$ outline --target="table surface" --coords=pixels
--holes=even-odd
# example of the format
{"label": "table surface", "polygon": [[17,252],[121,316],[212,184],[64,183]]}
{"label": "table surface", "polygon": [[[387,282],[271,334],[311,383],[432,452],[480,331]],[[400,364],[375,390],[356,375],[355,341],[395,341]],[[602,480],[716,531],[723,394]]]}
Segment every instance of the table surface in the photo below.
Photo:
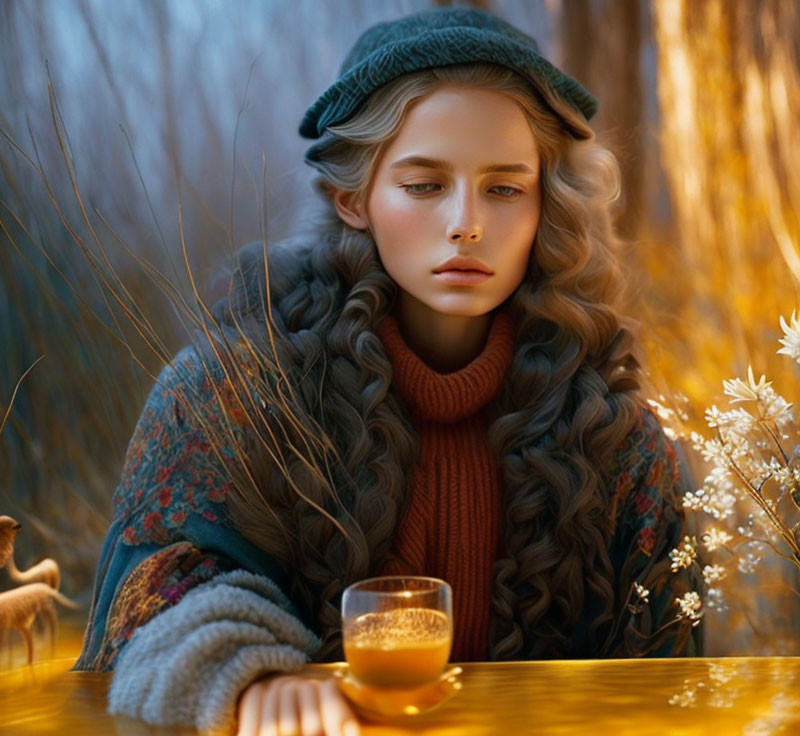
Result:
{"label": "table surface", "polygon": [[[462,689],[436,710],[416,718],[410,726],[375,725],[362,720],[363,736],[383,734],[473,735],[533,733],[542,734],[606,734],[642,736],[646,734],[747,735],[800,733],[800,696],[797,685],[800,674],[800,657],[671,659],[570,661],[463,664]],[[112,718],[104,712],[109,674],[69,672],[75,656],[58,657],[26,667],[0,671],[0,733],[16,736],[57,733],[72,736],[111,734],[137,736],[147,734],[184,734],[193,732],[171,728],[156,728],[126,718]],[[308,668],[317,676],[327,676],[335,665],[313,665]]]}

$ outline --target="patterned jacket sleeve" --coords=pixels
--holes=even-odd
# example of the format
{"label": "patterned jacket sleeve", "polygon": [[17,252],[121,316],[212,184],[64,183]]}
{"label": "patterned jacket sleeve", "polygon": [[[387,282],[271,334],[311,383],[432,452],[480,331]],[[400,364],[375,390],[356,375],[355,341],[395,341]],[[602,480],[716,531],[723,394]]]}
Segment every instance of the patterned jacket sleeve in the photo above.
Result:
{"label": "patterned jacket sleeve", "polygon": [[238,695],[248,684],[267,672],[295,670],[303,666],[319,648],[319,641],[308,625],[307,618],[286,595],[287,577],[279,564],[236,532],[226,517],[224,500],[233,483],[227,464],[233,460],[233,450],[218,442],[213,449],[204,428],[224,420],[216,408],[224,378],[205,368],[193,348],[184,348],[161,373],[147,401],[129,445],[121,479],[113,498],[113,520],[103,544],[83,649],[75,670],[114,670],[109,695],[109,710],[160,725],[181,725],[204,729],[217,727],[232,720]]}
{"label": "patterned jacket sleeve", "polygon": [[[703,596],[702,581],[696,561],[688,568],[672,569],[671,550],[681,545],[688,532],[681,498],[690,480],[688,472],[681,464],[677,450],[666,436],[657,418],[645,407],[638,424],[629,435],[618,455],[618,472],[613,482],[612,516],[617,521],[609,553],[616,577],[614,617],[608,637],[604,634],[602,643],[596,644],[604,657],[642,657],[702,656],[702,617],[695,621],[679,615],[681,609],[676,599],[694,591]],[[647,592],[645,597],[638,596],[636,585]]]}

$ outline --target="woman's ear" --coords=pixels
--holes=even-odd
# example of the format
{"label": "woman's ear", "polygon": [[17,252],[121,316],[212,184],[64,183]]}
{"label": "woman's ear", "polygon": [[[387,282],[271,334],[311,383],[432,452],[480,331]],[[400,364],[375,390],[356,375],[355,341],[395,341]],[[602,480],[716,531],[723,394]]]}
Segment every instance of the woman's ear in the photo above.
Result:
{"label": "woman's ear", "polygon": [[369,223],[362,204],[356,201],[356,192],[348,190],[336,189],[333,195],[333,201],[338,214],[343,221],[354,229],[361,230],[369,230]]}

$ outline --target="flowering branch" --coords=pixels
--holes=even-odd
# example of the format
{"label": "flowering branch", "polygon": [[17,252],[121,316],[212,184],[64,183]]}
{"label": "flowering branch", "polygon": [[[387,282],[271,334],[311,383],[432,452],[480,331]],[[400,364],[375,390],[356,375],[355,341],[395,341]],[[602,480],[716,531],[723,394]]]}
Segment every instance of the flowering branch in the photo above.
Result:
{"label": "flowering branch", "polygon": [[[777,393],[765,376],[756,378],[752,366],[748,366],[746,377],[723,381],[724,394],[728,397],[730,408],[726,411],[713,406],[705,411],[706,424],[714,432],[709,439],[696,432],[690,433],[693,446],[712,467],[701,488],[684,493],[683,506],[692,511],[703,511],[720,523],[734,517],[740,501],[754,503],[756,511],[748,515],[746,525],[738,527],[738,538],[721,528],[713,527],[704,533],[701,538],[708,552],[724,549],[730,556],[729,562],[738,557],[739,572],[752,573],[766,549],[800,569],[800,448],[797,425],[792,405]],[[800,321],[794,311],[789,322],[781,316],[780,323],[784,333],[778,353],[787,355],[800,365]],[[709,589],[709,606],[713,601],[722,608],[722,591],[714,586],[727,575],[726,564],[707,564],[702,570]],[[650,402],[662,410],[658,414],[668,420],[688,420],[686,415]],[[674,565],[679,564],[689,551],[686,540],[670,554]],[[750,546],[747,554],[738,554],[743,545]],[[794,439],[794,448],[790,450],[786,443]],[[756,526],[760,527],[762,534],[755,534]]]}

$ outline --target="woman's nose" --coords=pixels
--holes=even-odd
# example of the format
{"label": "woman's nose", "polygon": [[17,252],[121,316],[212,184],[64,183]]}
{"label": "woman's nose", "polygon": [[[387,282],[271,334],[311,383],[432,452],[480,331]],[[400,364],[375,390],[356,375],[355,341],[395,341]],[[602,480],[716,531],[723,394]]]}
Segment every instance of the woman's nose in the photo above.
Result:
{"label": "woman's nose", "polygon": [[449,228],[448,239],[452,242],[459,242],[464,240],[473,241],[479,241],[482,236],[482,229],[480,225],[474,224],[470,226],[457,226]]}
{"label": "woman's nose", "polygon": [[475,199],[471,193],[461,191],[459,195],[460,200],[457,205],[457,210],[449,227],[447,235],[450,242],[473,241],[479,241],[482,236],[482,226],[476,210]]}

